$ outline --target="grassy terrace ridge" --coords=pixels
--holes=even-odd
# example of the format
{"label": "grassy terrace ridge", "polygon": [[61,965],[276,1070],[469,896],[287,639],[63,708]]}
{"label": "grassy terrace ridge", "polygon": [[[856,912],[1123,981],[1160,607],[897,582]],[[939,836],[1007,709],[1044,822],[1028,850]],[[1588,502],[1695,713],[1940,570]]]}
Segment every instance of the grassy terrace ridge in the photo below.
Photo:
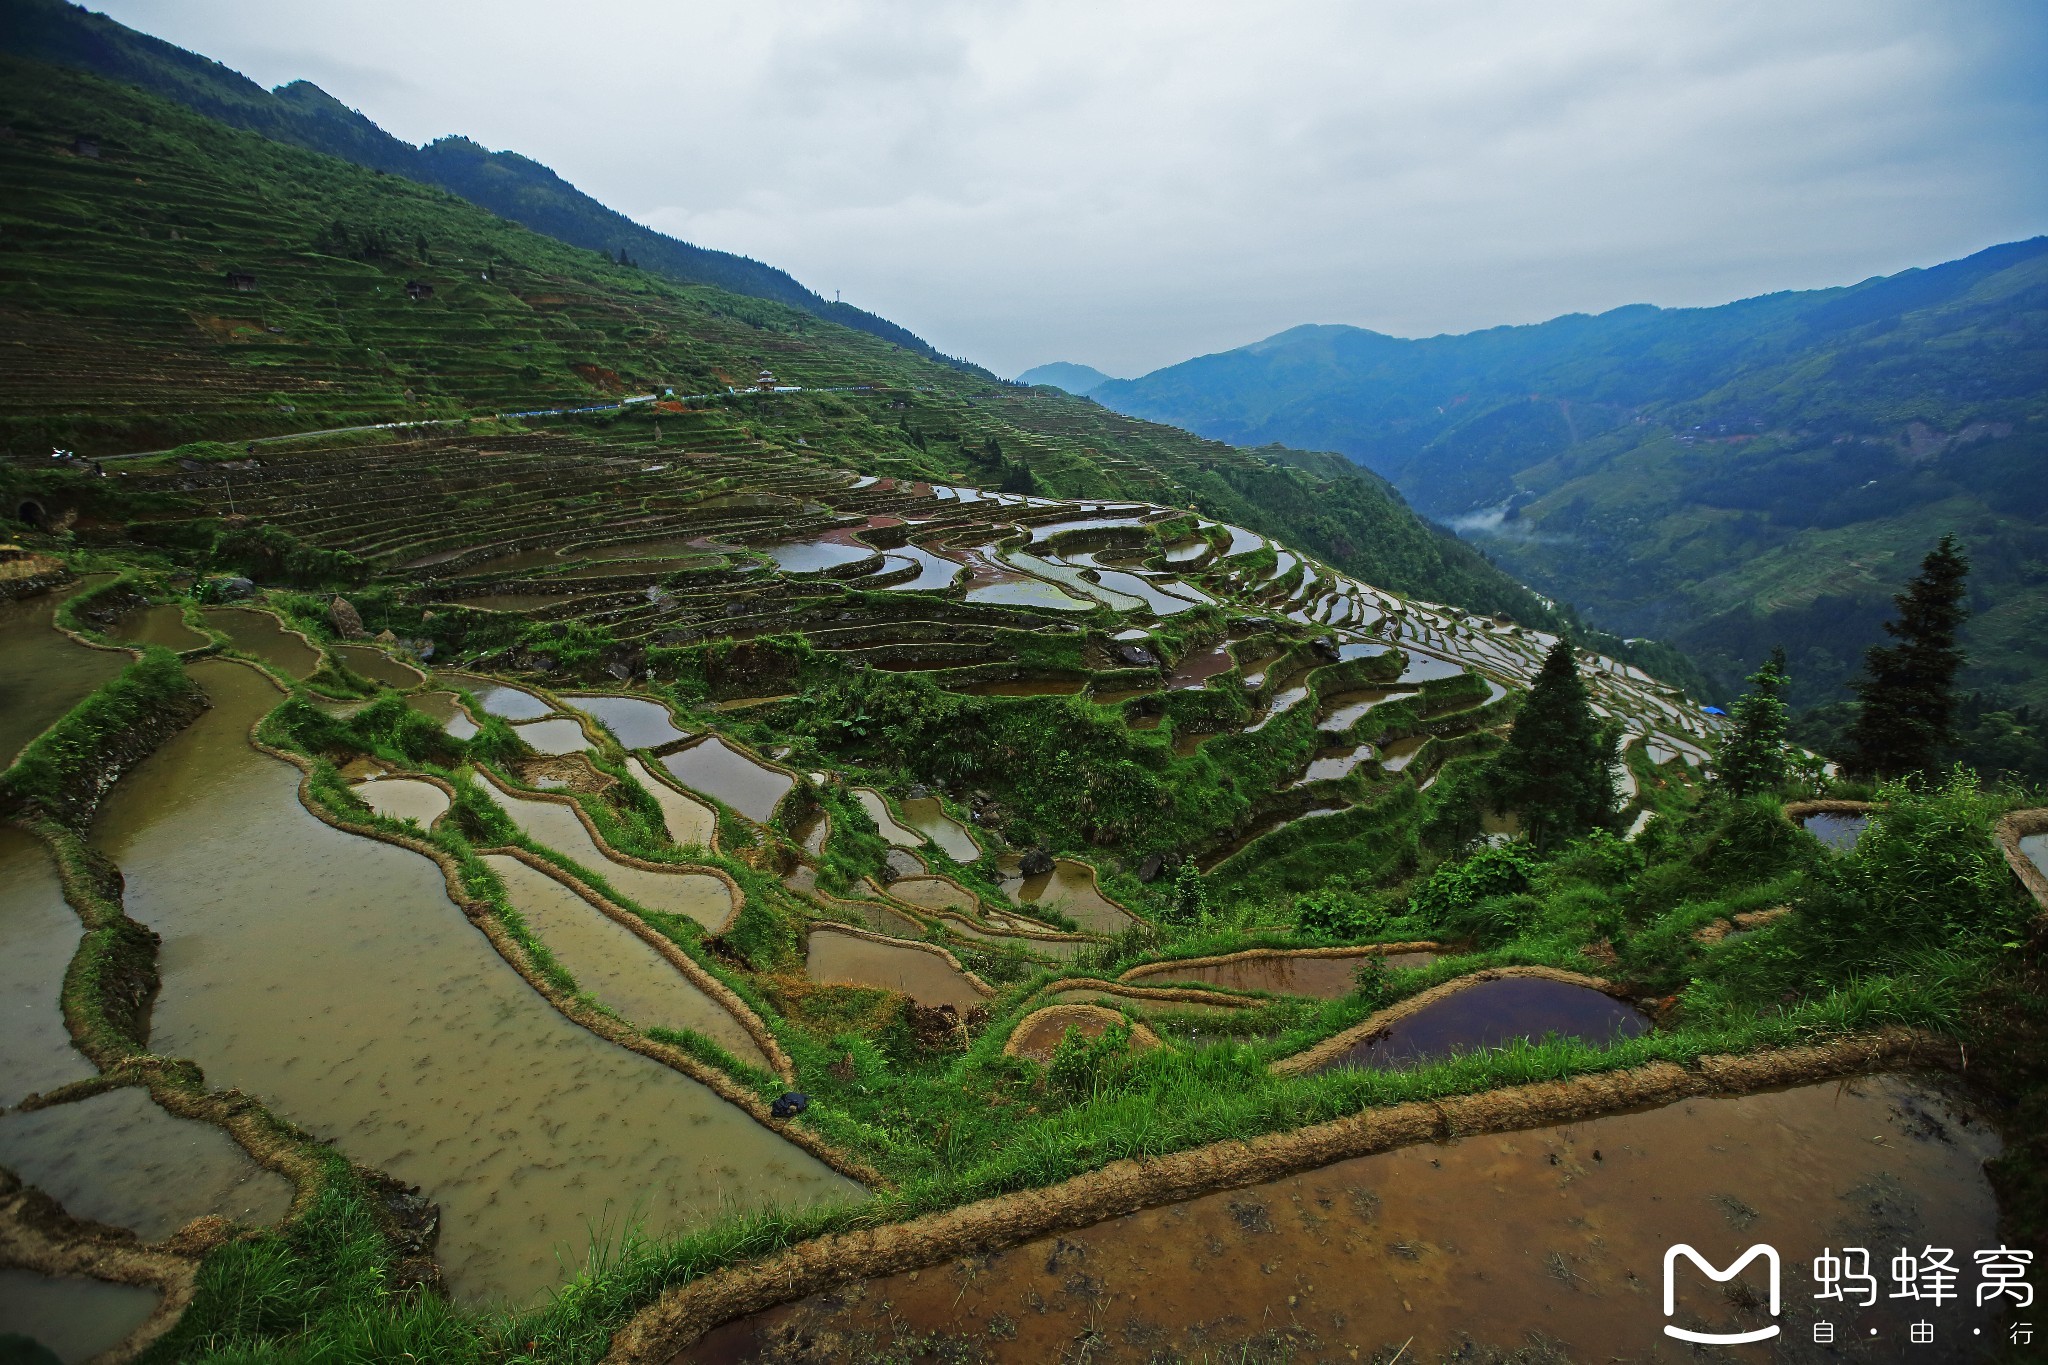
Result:
{"label": "grassy terrace ridge", "polygon": [[[1332,457],[1240,451],[1044,390],[1021,390],[973,376],[790,307],[665,280],[522,229],[445,193],[232,129],[130,88],[15,58],[0,58],[1,167],[12,190],[0,214],[0,444],[18,461],[42,461],[54,445],[92,455],[381,422],[571,405],[664,387],[691,394],[751,383],[758,369],[807,388],[876,384],[887,392],[861,399],[798,395],[741,400],[668,419],[666,435],[712,451],[802,450],[864,471],[996,485],[1010,480],[1058,496],[1141,498],[1185,506],[1290,540],[1380,584],[1543,624],[1550,611],[1453,538],[1418,521],[1383,482]],[[91,127],[99,155],[77,156],[74,140]],[[409,299],[410,281],[432,284],[432,298]],[[229,276],[254,277],[246,293]]]}

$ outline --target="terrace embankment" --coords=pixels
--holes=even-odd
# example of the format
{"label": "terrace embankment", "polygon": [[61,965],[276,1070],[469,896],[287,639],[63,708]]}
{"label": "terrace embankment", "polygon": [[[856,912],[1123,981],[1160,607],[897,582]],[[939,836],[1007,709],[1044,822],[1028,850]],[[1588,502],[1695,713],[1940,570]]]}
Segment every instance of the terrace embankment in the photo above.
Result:
{"label": "terrace embankment", "polygon": [[1285,1133],[1219,1143],[1159,1158],[1121,1160],[1047,1188],[1002,1196],[893,1225],[818,1238],[750,1263],[722,1270],[667,1292],[614,1336],[610,1360],[620,1365],[691,1358],[676,1354],[715,1326],[854,1281],[924,1269],[962,1257],[981,1256],[1147,1209],[1278,1179],[1350,1159],[1427,1143],[1578,1122],[1631,1109],[1722,1095],[1739,1095],[1866,1073],[1916,1067],[1960,1068],[1960,1053],[1946,1040],[1906,1030],[1890,1030],[1820,1046],[1782,1049],[1739,1057],[1705,1057],[1688,1066],[1666,1063],[1381,1108]]}
{"label": "terrace embankment", "polygon": [[278,698],[271,684],[247,667],[220,660],[193,669],[216,706],[116,786],[95,829],[94,842],[124,868],[129,914],[162,934],[162,986],[152,1022],[152,1050],[197,1061],[215,1086],[235,1085],[338,1144],[351,1158],[423,1187],[444,1209],[440,1253],[450,1286],[464,1300],[529,1300],[562,1276],[557,1249],[578,1257],[593,1226],[637,1212],[652,1230],[684,1226],[743,1203],[852,1197],[859,1188],[702,1086],[653,1060],[604,1042],[562,1016],[483,941],[447,896],[442,870],[413,852],[323,825],[299,803],[297,770],[250,747],[248,729]]}
{"label": "terrace embankment", "polygon": [[[1691,1348],[1661,1336],[1660,1269],[1666,1246],[1685,1241],[1720,1265],[1758,1241],[1782,1253],[1784,1319],[1772,1318],[1761,1263],[1724,1289],[1695,1274],[1679,1283],[1673,1323],[1695,1331],[1734,1332],[1781,1324],[1787,1343],[1811,1343],[1814,1319],[1831,1320],[1847,1359],[1892,1358],[1924,1348],[1925,1359],[1980,1359],[2000,1337],[1996,1306],[1881,1301],[1874,1309],[1815,1301],[1811,1265],[1824,1248],[1861,1244],[1886,1259],[1899,1247],[1996,1247],[1996,1208],[1981,1164],[1999,1148],[1989,1129],[1925,1081],[1880,1076],[1734,1097],[1684,1098],[1652,1110],[1503,1134],[1476,1135],[1357,1158],[1259,1186],[1208,1195],[982,1254],[842,1287],[720,1328],[677,1358],[695,1364],[885,1360],[917,1343],[937,1359],[971,1343],[973,1360],[1056,1360],[1078,1340],[1094,1362],[1236,1357],[1231,1345],[1259,1341],[1283,1359],[1385,1359],[1406,1343],[1410,1359],[1455,1357],[1471,1343],[1507,1350],[1546,1340],[1558,1359],[1691,1359]],[[1926,1348],[1905,1345],[1906,1325],[1922,1317],[1938,1322],[1941,1338]]]}

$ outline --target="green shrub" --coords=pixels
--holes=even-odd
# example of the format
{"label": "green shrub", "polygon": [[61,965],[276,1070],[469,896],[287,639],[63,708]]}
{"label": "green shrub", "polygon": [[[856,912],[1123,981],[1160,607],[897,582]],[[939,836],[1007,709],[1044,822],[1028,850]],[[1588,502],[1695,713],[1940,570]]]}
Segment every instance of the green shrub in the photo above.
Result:
{"label": "green shrub", "polygon": [[1460,861],[1441,865],[1411,897],[1412,912],[1425,923],[1455,924],[1484,899],[1522,892],[1530,887],[1539,866],[1531,853],[1515,843],[1483,848]]}

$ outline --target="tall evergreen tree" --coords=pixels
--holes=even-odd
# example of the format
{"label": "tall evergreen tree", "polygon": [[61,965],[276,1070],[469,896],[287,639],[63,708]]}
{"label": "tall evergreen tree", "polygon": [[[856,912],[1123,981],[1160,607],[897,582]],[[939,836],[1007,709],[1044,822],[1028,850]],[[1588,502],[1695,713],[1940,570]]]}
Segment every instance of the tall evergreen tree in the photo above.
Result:
{"label": "tall evergreen tree", "polygon": [[1777,646],[1763,666],[1748,679],[1751,690],[1733,705],[1730,728],[1719,746],[1714,762],[1713,783],[1737,798],[1774,791],[1783,783],[1790,767],[1787,737],[1790,710],[1783,698],[1789,684],[1784,648]]}
{"label": "tall evergreen tree", "polygon": [[1965,657],[1956,637],[1969,612],[1963,601],[1969,563],[1952,533],[1924,558],[1919,575],[1894,600],[1899,617],[1883,626],[1897,644],[1873,646],[1866,654],[1865,678],[1853,685],[1861,701],[1860,711],[1846,737],[1845,767],[1860,775],[1891,779],[1931,769],[1954,742],[1955,677]]}
{"label": "tall evergreen tree", "polygon": [[1594,716],[1570,640],[1562,640],[1550,651],[1514,722],[1508,744],[1489,770],[1493,804],[1497,812],[1517,811],[1525,831],[1540,850],[1592,830],[1612,825],[1615,811],[1614,779],[1615,737]]}

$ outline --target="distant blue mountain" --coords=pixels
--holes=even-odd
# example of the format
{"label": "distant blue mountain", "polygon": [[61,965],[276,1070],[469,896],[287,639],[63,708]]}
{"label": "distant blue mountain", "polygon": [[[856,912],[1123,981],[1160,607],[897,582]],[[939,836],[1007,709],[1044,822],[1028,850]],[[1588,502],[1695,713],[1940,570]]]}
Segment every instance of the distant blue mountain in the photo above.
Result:
{"label": "distant blue mountain", "polygon": [[1086,396],[1105,383],[1118,382],[1112,377],[1090,366],[1068,362],[1055,362],[1035,367],[1018,376],[1018,382],[1023,384],[1051,386],[1077,396]]}

